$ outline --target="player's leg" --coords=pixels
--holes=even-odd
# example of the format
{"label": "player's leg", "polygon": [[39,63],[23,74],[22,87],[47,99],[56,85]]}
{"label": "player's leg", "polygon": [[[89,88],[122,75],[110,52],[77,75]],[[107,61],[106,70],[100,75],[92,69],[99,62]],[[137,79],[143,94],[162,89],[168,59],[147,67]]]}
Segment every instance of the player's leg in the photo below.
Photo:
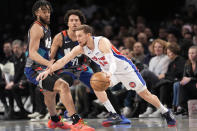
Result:
{"label": "player's leg", "polygon": [[[109,100],[107,95],[105,91],[95,91],[94,89],[94,92],[97,97],[102,104],[103,102],[103,104],[108,111],[113,113],[117,113],[116,112],[114,108]],[[92,89],[90,83],[90,79],[93,74],[93,72],[88,71],[84,71],[82,72],[81,73],[79,79],[79,80],[90,88]]]}
{"label": "player's leg", "polygon": [[[117,114],[117,113],[119,109],[115,109],[116,108],[119,106],[115,106],[115,108],[114,107],[113,105],[119,103],[116,103],[115,98],[112,97],[114,97],[113,94],[111,94],[108,90],[106,94],[106,91],[94,91],[96,95],[100,102],[102,102],[106,109],[110,112],[111,112],[111,114],[109,118],[110,119],[108,119],[104,121],[103,121],[102,125],[106,127],[113,125],[124,124],[131,124],[131,121],[125,117],[120,114]],[[111,77],[112,85],[116,85],[119,82],[118,79],[114,76]]]}
{"label": "player's leg", "polygon": [[66,108],[69,114],[69,116],[70,116],[76,113],[72,97],[69,87],[68,83],[67,83],[63,80],[62,79],[58,79],[55,84],[54,87],[54,91],[58,91],[60,95],[60,98],[62,102]]}
{"label": "player's leg", "polygon": [[[66,108],[68,112],[68,113],[71,118],[73,122],[73,125],[71,126],[71,130],[76,130],[80,131],[81,130],[94,131],[94,129],[90,127],[85,124],[84,123],[83,119],[77,114],[76,115],[76,111],[74,105],[74,104],[70,90],[69,85],[72,85],[72,77],[69,75],[64,74],[64,80],[60,79],[59,79],[55,82],[54,89],[52,90],[57,91],[58,91],[60,95],[60,98],[63,104]],[[80,130],[79,128],[80,126]]]}
{"label": "player's leg", "polygon": [[[55,98],[54,100],[55,95],[52,93],[45,93],[45,102],[50,111],[51,118],[48,122],[48,127],[51,128],[55,128],[57,127],[65,129],[71,128],[71,130],[75,130],[76,129],[80,126],[82,128],[78,131],[86,129],[90,131],[94,131],[94,129],[84,124],[83,119],[80,118],[75,112],[74,105],[73,103],[71,94],[69,94],[70,92],[68,86],[69,84],[61,79],[56,75],[48,75],[46,79],[38,81],[36,81],[36,76],[37,78],[38,73],[33,70],[34,69],[29,68],[25,69],[25,73],[28,79],[33,83],[37,85],[38,83],[44,91],[55,92],[59,92],[61,96],[61,98],[67,109],[67,110],[71,111],[68,113],[73,115],[71,117],[73,121],[73,125],[69,125],[65,122],[62,122],[60,117],[56,115],[55,102]],[[69,104],[65,103],[68,102]],[[66,96],[67,95],[69,96]],[[48,96],[50,97],[47,97]]]}
{"label": "player's leg", "polygon": [[[139,95],[141,97],[146,101],[153,105],[154,106],[159,110],[160,110],[163,115],[166,119],[168,124],[168,126],[174,126],[176,123],[176,121],[170,110],[169,110],[165,107],[161,103],[156,95],[150,93],[147,89],[146,84],[141,75],[137,72],[132,71],[124,74],[124,77],[118,76],[118,77],[122,82],[125,87],[129,90],[135,90]],[[132,75],[132,79],[131,77]]]}

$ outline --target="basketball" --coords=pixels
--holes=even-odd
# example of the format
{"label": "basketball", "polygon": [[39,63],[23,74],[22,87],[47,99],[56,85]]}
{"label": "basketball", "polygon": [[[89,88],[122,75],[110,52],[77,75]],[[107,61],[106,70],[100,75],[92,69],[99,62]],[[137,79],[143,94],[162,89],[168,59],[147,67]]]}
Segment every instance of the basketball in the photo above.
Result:
{"label": "basketball", "polygon": [[90,81],[91,87],[96,91],[104,91],[109,87],[110,83],[110,79],[106,77],[108,76],[103,72],[96,72],[98,73],[94,73],[91,78]]}

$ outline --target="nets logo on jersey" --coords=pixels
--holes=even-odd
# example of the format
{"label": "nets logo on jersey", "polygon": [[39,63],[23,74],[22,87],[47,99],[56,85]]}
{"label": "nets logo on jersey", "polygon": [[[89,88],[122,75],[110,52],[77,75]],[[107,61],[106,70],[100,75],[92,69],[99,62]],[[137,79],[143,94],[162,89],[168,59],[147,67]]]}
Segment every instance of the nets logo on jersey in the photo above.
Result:
{"label": "nets logo on jersey", "polygon": [[129,85],[130,87],[135,88],[136,86],[135,82],[130,82]]}

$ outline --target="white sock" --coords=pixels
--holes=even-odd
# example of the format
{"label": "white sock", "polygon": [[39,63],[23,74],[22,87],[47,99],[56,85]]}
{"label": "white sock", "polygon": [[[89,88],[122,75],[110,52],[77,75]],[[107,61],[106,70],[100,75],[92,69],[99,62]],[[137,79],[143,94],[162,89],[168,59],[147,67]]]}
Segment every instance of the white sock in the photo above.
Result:
{"label": "white sock", "polygon": [[168,112],[168,109],[162,104],[159,106],[161,107],[157,109],[160,110],[163,115],[165,113]]}
{"label": "white sock", "polygon": [[106,100],[103,104],[108,111],[109,112],[116,113],[116,112],[111,103],[108,99],[107,102]]}

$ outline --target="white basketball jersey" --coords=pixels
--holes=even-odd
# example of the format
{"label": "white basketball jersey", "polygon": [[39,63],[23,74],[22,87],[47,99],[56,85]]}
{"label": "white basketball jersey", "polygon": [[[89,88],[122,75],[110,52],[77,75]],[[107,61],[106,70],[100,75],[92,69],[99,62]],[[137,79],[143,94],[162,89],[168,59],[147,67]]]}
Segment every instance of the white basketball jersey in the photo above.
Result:
{"label": "white basketball jersey", "polygon": [[[102,70],[107,72],[108,70],[109,72],[109,65],[108,60],[107,62],[105,56],[99,49],[99,45],[98,47],[99,41],[102,37],[103,36],[96,36],[98,37],[93,36],[94,44],[94,49],[93,51],[91,50],[86,46],[83,47],[84,53],[87,56],[92,60],[95,62],[99,65],[100,65],[100,66]],[[136,69],[132,62],[129,60],[124,56],[120,54],[116,48],[112,45],[112,50],[115,60],[117,68],[114,74],[118,74],[126,71],[131,71],[136,70]],[[132,69],[131,67],[132,65]]]}

